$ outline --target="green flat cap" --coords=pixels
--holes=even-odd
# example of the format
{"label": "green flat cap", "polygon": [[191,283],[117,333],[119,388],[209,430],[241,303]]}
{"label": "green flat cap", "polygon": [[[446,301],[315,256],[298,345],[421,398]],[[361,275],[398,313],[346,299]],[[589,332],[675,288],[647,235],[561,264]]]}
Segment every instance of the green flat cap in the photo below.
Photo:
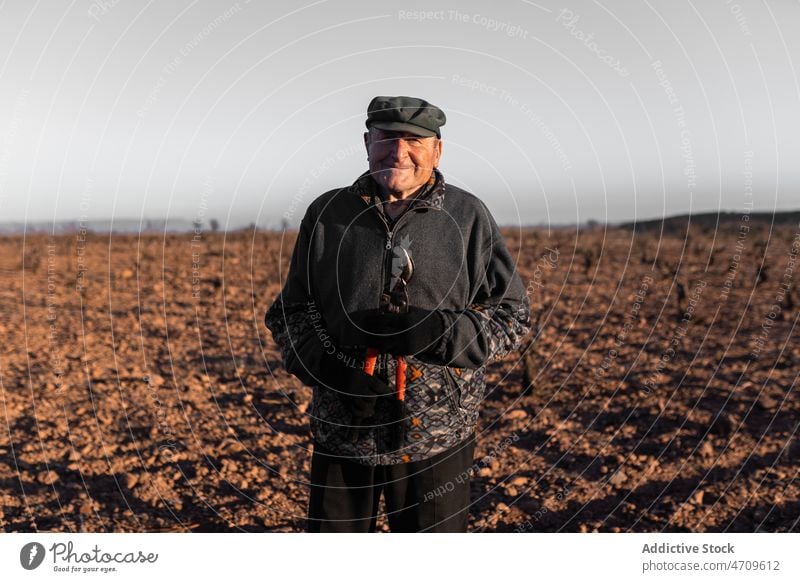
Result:
{"label": "green flat cap", "polygon": [[406,131],[424,137],[441,136],[440,127],[446,123],[446,117],[443,111],[439,108],[422,99],[405,96],[376,96],[370,103],[367,110],[366,126],[393,131]]}

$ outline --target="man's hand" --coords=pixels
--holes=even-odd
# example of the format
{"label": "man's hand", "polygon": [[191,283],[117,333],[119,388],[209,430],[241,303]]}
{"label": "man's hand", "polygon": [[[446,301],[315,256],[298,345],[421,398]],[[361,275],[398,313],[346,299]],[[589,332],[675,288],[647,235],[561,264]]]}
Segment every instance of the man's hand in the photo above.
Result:
{"label": "man's hand", "polygon": [[351,413],[353,426],[351,430],[351,437],[353,441],[357,438],[356,432],[359,426],[365,424],[374,416],[377,402],[379,398],[394,398],[394,391],[376,375],[370,376],[360,369],[351,367],[338,360],[335,356],[325,354],[321,364],[320,374],[322,382],[338,392],[339,398]]}
{"label": "man's hand", "polygon": [[443,317],[435,310],[430,310],[409,306],[407,312],[399,314],[391,313],[381,313],[377,310],[370,310],[358,312],[351,314],[352,321],[360,329],[361,339],[367,346],[376,348],[381,352],[396,355],[416,355],[432,349],[438,345],[440,338],[445,334],[445,325]]}

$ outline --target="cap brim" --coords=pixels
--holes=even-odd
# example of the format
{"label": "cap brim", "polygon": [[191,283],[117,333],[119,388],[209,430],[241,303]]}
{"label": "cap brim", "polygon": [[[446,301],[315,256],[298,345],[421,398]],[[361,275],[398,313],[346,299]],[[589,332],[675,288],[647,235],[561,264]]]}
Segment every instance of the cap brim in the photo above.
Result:
{"label": "cap brim", "polygon": [[421,137],[430,137],[437,136],[437,133],[431,130],[426,129],[419,126],[407,123],[395,121],[387,122],[379,122],[372,122],[369,126],[385,130],[394,131],[405,131]]}

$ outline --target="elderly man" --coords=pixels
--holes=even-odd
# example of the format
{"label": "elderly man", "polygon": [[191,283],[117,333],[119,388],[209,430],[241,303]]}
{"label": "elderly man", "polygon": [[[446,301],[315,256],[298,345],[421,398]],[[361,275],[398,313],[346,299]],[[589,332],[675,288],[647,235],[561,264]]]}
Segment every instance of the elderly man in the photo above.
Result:
{"label": "elderly man", "polygon": [[313,389],[311,427],[314,441],[308,521],[308,531],[374,531],[380,496],[384,495],[391,531],[466,532],[470,499],[469,479],[479,408],[485,394],[485,365],[517,348],[530,327],[528,298],[496,223],[485,205],[475,195],[448,184],[437,167],[442,153],[441,128],[445,122],[444,111],[422,99],[403,97],[375,97],[368,107],[364,139],[370,168],[351,185],[324,193],[311,203],[301,223],[284,287],[267,312],[265,321],[281,351],[285,368]]}

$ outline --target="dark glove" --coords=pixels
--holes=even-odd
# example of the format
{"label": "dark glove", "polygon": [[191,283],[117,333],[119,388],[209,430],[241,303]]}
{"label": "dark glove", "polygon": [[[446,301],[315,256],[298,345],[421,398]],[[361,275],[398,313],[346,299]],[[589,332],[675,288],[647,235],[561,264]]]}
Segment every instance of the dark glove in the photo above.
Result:
{"label": "dark glove", "polygon": [[320,371],[321,380],[329,387],[337,391],[339,398],[351,413],[352,425],[348,435],[353,442],[357,439],[359,427],[368,423],[374,415],[377,402],[380,398],[389,398],[394,399],[394,391],[376,375],[370,376],[358,368],[349,366],[332,355],[325,354],[321,362]]}
{"label": "dark glove", "polygon": [[399,314],[391,313],[381,313],[377,310],[370,310],[353,313],[351,317],[355,325],[359,327],[362,337],[361,341],[370,347],[376,348],[381,352],[396,355],[415,355],[434,349],[438,344],[445,331],[445,320],[437,310],[430,310],[409,306],[407,312]]}

